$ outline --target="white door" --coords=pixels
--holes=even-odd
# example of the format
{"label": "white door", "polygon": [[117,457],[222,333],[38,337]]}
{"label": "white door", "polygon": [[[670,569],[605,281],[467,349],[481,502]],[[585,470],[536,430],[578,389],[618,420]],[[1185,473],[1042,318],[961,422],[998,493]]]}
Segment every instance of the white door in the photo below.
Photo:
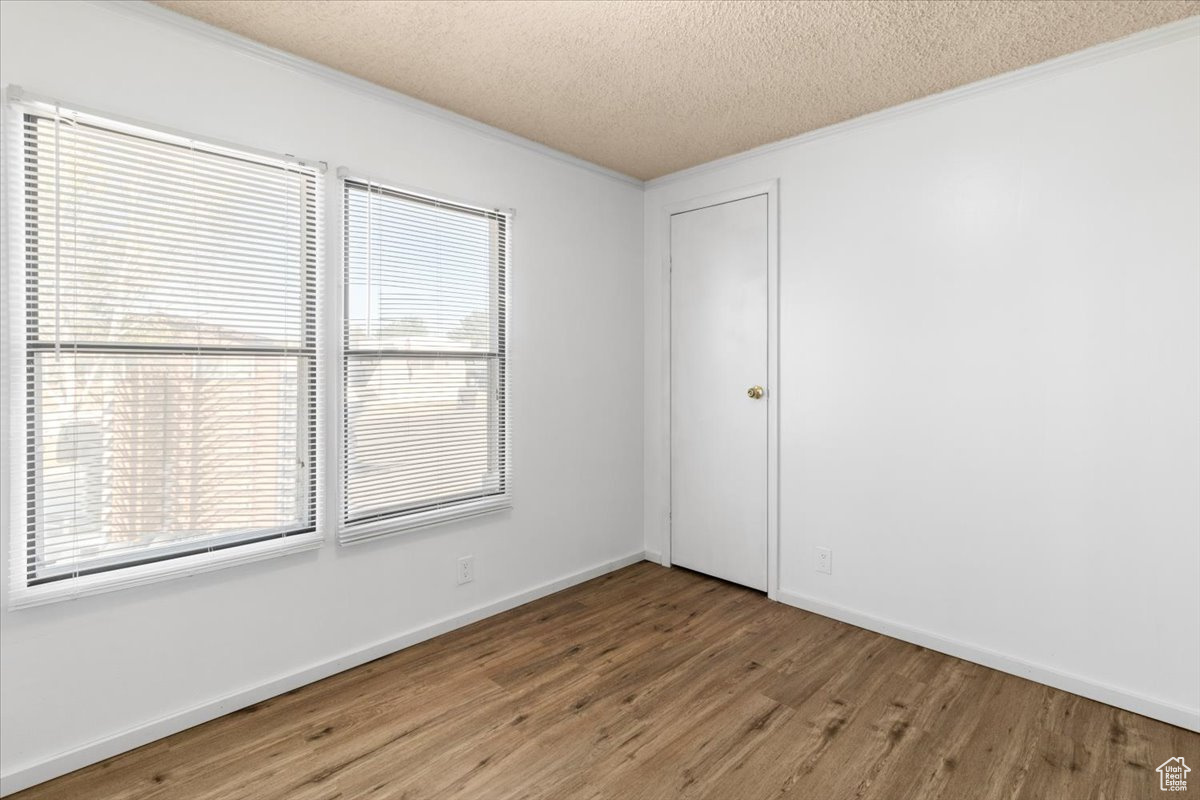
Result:
{"label": "white door", "polygon": [[765,392],[768,363],[768,197],[764,194],[672,215],[671,221],[671,563],[761,590],[767,590],[768,414]]}

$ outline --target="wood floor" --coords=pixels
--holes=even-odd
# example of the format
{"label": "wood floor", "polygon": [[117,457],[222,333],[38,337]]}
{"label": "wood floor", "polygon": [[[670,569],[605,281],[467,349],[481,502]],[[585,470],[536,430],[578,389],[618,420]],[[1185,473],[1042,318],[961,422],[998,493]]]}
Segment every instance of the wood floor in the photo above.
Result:
{"label": "wood floor", "polygon": [[702,576],[641,563],[17,794],[18,798],[206,800],[465,798],[570,800],[692,798],[711,800],[969,798],[1049,799],[1186,797],[1160,793],[1155,766],[1176,755],[1195,765],[1193,792],[1200,796],[1200,735],[767,600],[762,595]]}

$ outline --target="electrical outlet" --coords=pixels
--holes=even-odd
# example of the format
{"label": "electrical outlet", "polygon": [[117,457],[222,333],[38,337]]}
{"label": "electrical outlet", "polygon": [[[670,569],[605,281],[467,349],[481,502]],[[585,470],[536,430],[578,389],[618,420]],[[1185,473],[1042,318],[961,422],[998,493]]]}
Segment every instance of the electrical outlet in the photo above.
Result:
{"label": "electrical outlet", "polygon": [[815,570],[820,573],[831,574],[832,570],[832,552],[830,548],[822,547],[816,547]]}
{"label": "electrical outlet", "polygon": [[458,560],[458,566],[457,583],[460,585],[473,581],[474,573],[474,561],[473,556],[464,556]]}

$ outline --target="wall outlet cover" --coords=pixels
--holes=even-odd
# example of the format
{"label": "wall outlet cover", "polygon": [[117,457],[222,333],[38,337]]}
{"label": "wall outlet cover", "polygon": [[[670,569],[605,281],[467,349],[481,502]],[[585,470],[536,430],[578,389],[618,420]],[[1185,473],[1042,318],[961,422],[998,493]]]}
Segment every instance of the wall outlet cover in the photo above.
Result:
{"label": "wall outlet cover", "polygon": [[822,547],[816,547],[815,568],[817,572],[828,574],[832,574],[832,552],[830,548]]}
{"label": "wall outlet cover", "polygon": [[457,579],[457,583],[460,585],[473,581],[474,571],[473,556],[464,556],[458,560]]}

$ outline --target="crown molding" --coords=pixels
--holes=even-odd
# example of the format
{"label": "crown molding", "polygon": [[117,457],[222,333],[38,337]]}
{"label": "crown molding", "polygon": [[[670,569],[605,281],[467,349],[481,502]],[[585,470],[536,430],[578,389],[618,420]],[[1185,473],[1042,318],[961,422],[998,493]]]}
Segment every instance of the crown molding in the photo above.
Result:
{"label": "crown molding", "polygon": [[799,146],[818,140],[846,134],[953,103],[1081,69],[1129,55],[1187,39],[1200,36],[1200,16],[1194,16],[996,76],[860,116],[648,180],[644,184],[645,189],[653,189],[691,178],[780,150]]}
{"label": "crown molding", "polygon": [[648,180],[643,181],[445,109],[199,21],[140,0],[86,0],[91,4],[134,17],[167,25],[232,48],[257,59],[321,79],[366,96],[395,104],[407,110],[540,154],[627,185],[648,189],[661,187],[777,151],[880,124],[981,95],[1084,68],[1200,35],[1200,16],[1194,16],[1073,53],[939,93],[920,98]]}
{"label": "crown molding", "polygon": [[643,181],[470,118],[298,56],[268,46],[239,35],[152,4],[146,0],[87,0],[93,5],[131,17],[171,26],[195,36],[226,46],[264,62],[323,80],[354,92],[397,105],[408,111],[519,147],[627,185],[642,188]]}

